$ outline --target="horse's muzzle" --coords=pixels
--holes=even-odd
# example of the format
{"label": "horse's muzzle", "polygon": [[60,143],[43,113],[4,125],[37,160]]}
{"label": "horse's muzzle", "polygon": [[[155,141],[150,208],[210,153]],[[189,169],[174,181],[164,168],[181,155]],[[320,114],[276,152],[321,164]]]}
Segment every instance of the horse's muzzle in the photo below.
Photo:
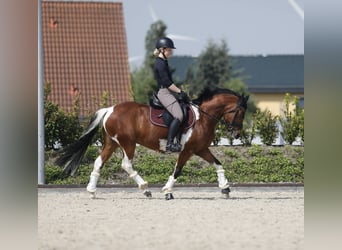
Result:
{"label": "horse's muzzle", "polygon": [[231,132],[231,136],[235,139],[239,139],[240,137],[241,131],[239,130],[232,130]]}

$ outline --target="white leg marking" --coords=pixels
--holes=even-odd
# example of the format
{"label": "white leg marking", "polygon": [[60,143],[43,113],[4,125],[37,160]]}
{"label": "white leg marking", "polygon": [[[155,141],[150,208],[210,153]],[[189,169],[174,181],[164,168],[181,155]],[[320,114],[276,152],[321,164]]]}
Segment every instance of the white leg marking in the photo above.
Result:
{"label": "white leg marking", "polygon": [[139,175],[136,170],[135,172],[132,166],[131,160],[129,160],[125,152],[124,153],[124,157],[122,161],[122,165],[121,165],[124,170],[129,174],[129,177],[133,178],[133,179],[138,185],[140,189],[146,189],[148,185],[148,183],[144,181],[140,175]]}
{"label": "white leg marking", "polygon": [[91,173],[89,182],[87,186],[87,191],[91,193],[95,193],[96,191],[96,187],[98,180],[98,179],[100,175],[100,168],[102,165],[102,160],[101,156],[98,156],[94,163],[94,167],[92,173]]}
{"label": "white leg marking", "polygon": [[221,165],[214,164],[216,168],[217,172],[219,187],[219,188],[224,189],[229,187],[229,185],[228,181],[225,176],[225,174],[224,176],[225,171]]}
{"label": "white leg marking", "polygon": [[98,179],[100,175],[99,173],[93,171],[90,176],[90,180],[87,186],[87,191],[91,193],[95,193],[96,191],[96,187]]}
{"label": "white leg marking", "polygon": [[169,176],[169,178],[167,182],[163,188],[162,189],[163,192],[166,193],[172,193],[172,190],[174,185],[176,181],[173,176]]}
{"label": "white leg marking", "polygon": [[102,160],[101,156],[98,156],[94,163],[94,167],[93,171],[98,172],[99,174],[100,170],[100,169],[102,165]]}

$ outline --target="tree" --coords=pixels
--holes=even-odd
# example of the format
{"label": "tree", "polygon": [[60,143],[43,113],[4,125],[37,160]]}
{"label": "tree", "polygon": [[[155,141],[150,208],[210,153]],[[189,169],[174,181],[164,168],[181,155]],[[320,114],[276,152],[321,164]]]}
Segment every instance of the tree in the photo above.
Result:
{"label": "tree", "polygon": [[146,35],[145,40],[145,50],[146,48],[145,57],[143,64],[140,68],[133,71],[131,75],[133,95],[136,102],[143,103],[148,103],[150,97],[157,86],[157,84],[154,78],[153,67],[155,60],[153,54],[155,47],[156,41],[160,38],[165,36],[165,32],[167,27],[162,21],[157,21],[152,24]]}
{"label": "tree", "polygon": [[156,87],[156,83],[151,69],[147,67],[141,67],[141,68],[134,70],[131,75],[133,94],[134,100],[139,103],[143,103],[147,104],[149,99],[149,98],[155,89]]}
{"label": "tree", "polygon": [[228,51],[228,46],[224,40],[221,41],[221,44],[216,44],[211,40],[206,47],[206,49],[200,54],[194,67],[190,68],[187,75],[187,81],[192,95],[197,95],[206,87],[210,86],[215,87],[222,87],[231,77],[231,68],[229,60]]}
{"label": "tree", "polygon": [[145,48],[146,52],[145,53],[145,57],[143,67],[148,67],[152,70],[155,62],[155,58],[153,54],[155,48],[156,42],[159,38],[167,36],[166,35],[166,31],[167,27],[165,23],[160,20],[153,23],[147,33],[145,39]]}

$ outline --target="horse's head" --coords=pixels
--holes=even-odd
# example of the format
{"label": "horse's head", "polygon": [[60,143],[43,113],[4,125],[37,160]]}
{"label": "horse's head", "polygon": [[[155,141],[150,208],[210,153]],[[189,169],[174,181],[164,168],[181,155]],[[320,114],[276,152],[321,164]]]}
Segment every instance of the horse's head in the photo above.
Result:
{"label": "horse's head", "polygon": [[201,108],[199,109],[211,120],[217,122],[222,118],[227,128],[231,135],[235,138],[239,138],[242,130],[244,117],[247,107],[247,103],[249,96],[240,95],[237,93],[228,89],[212,88],[209,87],[204,89],[197,99],[192,102],[195,104],[199,104]]}
{"label": "horse's head", "polygon": [[245,114],[247,107],[247,102],[249,98],[249,96],[243,96],[237,95],[237,100],[235,104],[233,105],[227,104],[224,111],[223,116],[223,120],[228,130],[232,137],[236,139],[239,138],[243,127],[243,122]]}

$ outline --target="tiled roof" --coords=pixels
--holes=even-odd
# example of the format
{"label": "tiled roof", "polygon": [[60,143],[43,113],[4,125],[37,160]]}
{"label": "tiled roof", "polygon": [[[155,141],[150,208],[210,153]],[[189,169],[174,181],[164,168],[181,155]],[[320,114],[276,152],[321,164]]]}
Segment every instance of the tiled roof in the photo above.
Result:
{"label": "tiled roof", "polygon": [[51,100],[65,110],[72,107],[76,95],[80,94],[81,117],[98,109],[102,94],[106,91],[109,96],[108,105],[125,101],[133,100],[131,92],[127,45],[122,3],[114,2],[74,2],[42,1],[42,10],[43,49],[44,57],[44,81],[51,83]]}
{"label": "tiled roof", "polygon": [[[233,64],[232,69],[239,72],[239,77],[241,77],[247,85],[250,92],[255,93],[282,93],[286,92],[293,93],[300,93],[304,92],[304,55],[271,55],[267,56],[230,56]],[[189,66],[195,64],[196,59],[188,56],[174,56],[169,59],[170,65],[176,69],[172,77],[176,80],[184,81],[186,77],[186,73]]]}

